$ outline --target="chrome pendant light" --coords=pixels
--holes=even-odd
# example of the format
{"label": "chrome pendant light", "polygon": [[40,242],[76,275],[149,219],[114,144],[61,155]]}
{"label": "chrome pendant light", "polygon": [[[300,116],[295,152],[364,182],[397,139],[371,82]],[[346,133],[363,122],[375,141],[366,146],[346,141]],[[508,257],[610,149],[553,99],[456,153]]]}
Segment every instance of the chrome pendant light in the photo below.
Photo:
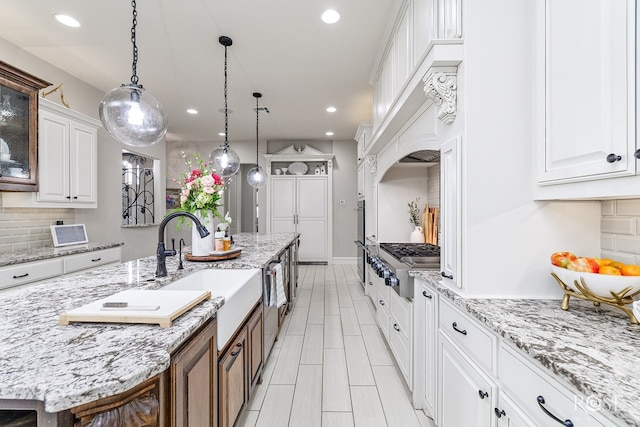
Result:
{"label": "chrome pendant light", "polygon": [[226,36],[221,36],[218,41],[225,47],[224,72],[224,102],[225,130],[224,143],[211,152],[210,159],[213,168],[217,173],[223,177],[230,177],[236,174],[240,168],[240,160],[238,155],[230,148],[228,140],[228,108],[227,85],[227,48],[232,45],[232,39]]}
{"label": "chrome pendant light", "polygon": [[127,145],[138,147],[150,146],[160,141],[166,134],[168,125],[167,118],[157,100],[145,91],[142,85],[138,83],[137,69],[138,51],[136,40],[137,12],[135,0],[131,2],[133,10],[133,21],[131,31],[131,40],[133,48],[133,57],[131,83],[123,84],[107,93],[100,104],[99,109],[99,116],[106,130],[117,140]]}
{"label": "chrome pendant light", "polygon": [[266,183],[267,179],[267,174],[265,170],[259,166],[259,153],[258,155],[259,141],[258,134],[259,128],[259,108],[258,101],[260,97],[262,97],[261,93],[256,92],[252,94],[256,99],[256,165],[248,172],[247,176],[247,180],[250,186],[257,188],[263,187]]}

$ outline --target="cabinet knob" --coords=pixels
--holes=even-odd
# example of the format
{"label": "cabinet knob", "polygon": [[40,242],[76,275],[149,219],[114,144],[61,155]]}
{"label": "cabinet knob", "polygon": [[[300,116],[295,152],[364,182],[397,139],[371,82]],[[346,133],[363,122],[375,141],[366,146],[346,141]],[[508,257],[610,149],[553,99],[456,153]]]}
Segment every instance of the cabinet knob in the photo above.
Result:
{"label": "cabinet knob", "polygon": [[478,390],[479,397],[482,399],[484,399],[489,396],[488,392],[482,390]]}
{"label": "cabinet knob", "polygon": [[545,400],[543,396],[539,395],[538,397],[537,395],[537,401],[539,406],[542,410],[544,413],[557,422],[565,426],[566,427],[572,427],[574,426],[573,422],[569,419],[563,421],[550,412],[550,411],[543,406],[545,404]]}
{"label": "cabinet knob", "polygon": [[623,160],[622,159],[622,157],[613,153],[611,153],[607,155],[606,160],[609,163],[614,163],[617,161]]}
{"label": "cabinet knob", "polygon": [[501,417],[506,415],[505,411],[497,408],[494,408],[494,412],[495,412],[497,418],[501,418]]}

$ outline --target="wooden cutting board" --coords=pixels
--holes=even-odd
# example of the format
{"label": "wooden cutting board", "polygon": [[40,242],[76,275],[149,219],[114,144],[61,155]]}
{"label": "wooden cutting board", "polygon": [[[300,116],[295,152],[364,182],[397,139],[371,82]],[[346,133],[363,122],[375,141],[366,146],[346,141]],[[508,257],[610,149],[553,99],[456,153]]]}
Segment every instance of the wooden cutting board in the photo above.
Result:
{"label": "wooden cutting board", "polygon": [[[174,320],[204,300],[212,298],[210,291],[179,290],[126,290],[61,314],[59,318],[59,324],[66,325],[72,322],[99,322],[122,323],[157,324],[164,328],[170,327]],[[106,302],[126,302],[128,306],[123,308],[105,309],[102,305]]]}

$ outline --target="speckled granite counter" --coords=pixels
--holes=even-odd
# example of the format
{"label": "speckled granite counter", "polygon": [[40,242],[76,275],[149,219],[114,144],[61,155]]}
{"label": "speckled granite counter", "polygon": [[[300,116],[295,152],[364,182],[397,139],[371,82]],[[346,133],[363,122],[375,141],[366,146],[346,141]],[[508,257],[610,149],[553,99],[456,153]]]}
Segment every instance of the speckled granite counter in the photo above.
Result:
{"label": "speckled granite counter", "polygon": [[569,311],[560,310],[560,300],[520,300],[472,299],[462,298],[440,283],[439,272],[413,272],[409,273],[415,277],[420,277],[432,285],[438,292],[535,360],[553,376],[586,396],[597,396],[604,402],[616,402],[606,414],[607,418],[635,426],[640,426],[640,326],[630,324],[629,318],[620,311],[603,306],[599,313],[591,302],[571,298]]}
{"label": "speckled granite counter", "polygon": [[203,268],[260,268],[295,239],[296,233],[257,234],[234,234],[235,244],[243,249],[241,256],[232,260],[213,263],[197,263],[184,261],[184,270],[177,270],[178,256],[167,258],[168,277],[155,279],[156,260],[154,256],[96,269],[73,276],[59,278],[29,287],[0,299],[0,399],[43,400],[47,412],[56,412],[125,391],[163,371],[169,367],[171,353],[211,317],[224,302],[223,298],[215,297],[198,305],[174,321],[172,327],[164,329],[154,325],[79,323],[63,326],[58,325],[58,314],[126,289],[156,289]]}
{"label": "speckled granite counter", "polygon": [[9,265],[36,261],[70,255],[106,249],[122,246],[124,243],[86,243],[88,244],[57,247],[45,247],[21,250],[10,252],[0,253],[0,267]]}

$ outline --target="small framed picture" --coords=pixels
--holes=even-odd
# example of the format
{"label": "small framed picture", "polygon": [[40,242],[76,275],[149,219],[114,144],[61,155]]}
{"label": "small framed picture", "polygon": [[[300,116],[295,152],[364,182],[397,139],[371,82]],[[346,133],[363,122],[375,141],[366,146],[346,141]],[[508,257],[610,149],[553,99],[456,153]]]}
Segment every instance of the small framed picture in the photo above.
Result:
{"label": "small framed picture", "polygon": [[175,209],[180,207],[180,189],[171,189],[167,188],[166,191],[166,209],[169,210]]}
{"label": "small framed picture", "polygon": [[54,246],[57,247],[78,244],[88,243],[88,239],[85,226],[84,224],[72,224],[68,225],[50,225]]}

